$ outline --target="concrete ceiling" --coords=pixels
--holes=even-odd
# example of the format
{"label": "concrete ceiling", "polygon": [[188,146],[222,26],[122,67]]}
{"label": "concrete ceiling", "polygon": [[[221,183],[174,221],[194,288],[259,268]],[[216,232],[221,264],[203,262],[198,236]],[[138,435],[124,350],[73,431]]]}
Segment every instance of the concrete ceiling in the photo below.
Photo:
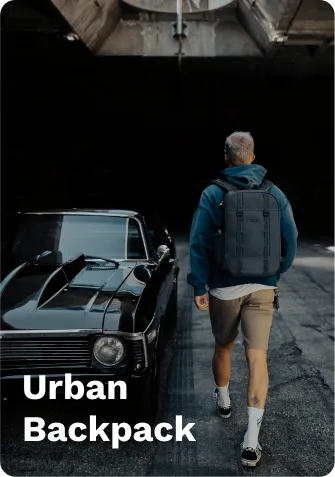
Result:
{"label": "concrete ceiling", "polygon": [[321,0],[238,0],[238,9],[239,17],[242,23],[263,51],[266,52],[280,43],[300,45],[325,45],[332,46],[334,37],[334,12],[331,6],[327,3]]}
{"label": "concrete ceiling", "polygon": [[97,52],[106,39],[114,29],[120,20],[120,6],[118,0],[52,0],[52,2],[65,19],[84,42],[89,49],[93,52]]}
{"label": "concrete ceiling", "polygon": [[[177,0],[122,0],[127,4],[131,6],[142,10],[154,12],[165,13],[176,13],[177,9]],[[181,5],[183,13],[195,13],[206,12],[218,9],[230,4],[234,0],[180,0]]]}
{"label": "concrete ceiling", "polygon": [[[318,0],[181,0],[183,9],[179,24],[183,26],[181,32],[176,30],[177,20],[177,0],[46,0],[42,2],[35,0],[14,0],[6,5],[6,18],[13,19],[13,23],[26,30],[27,20],[35,10],[37,30],[41,30],[39,23],[61,25],[60,30],[64,31],[59,18],[66,24],[68,32],[74,32],[92,53],[97,56],[148,57],[172,57],[177,56],[195,58],[229,58],[242,57],[271,59],[289,47],[308,48],[308,56],[321,56],[333,50],[334,40],[334,11],[326,1]],[[26,11],[21,19],[19,11]],[[58,14],[54,15],[48,5]]]}

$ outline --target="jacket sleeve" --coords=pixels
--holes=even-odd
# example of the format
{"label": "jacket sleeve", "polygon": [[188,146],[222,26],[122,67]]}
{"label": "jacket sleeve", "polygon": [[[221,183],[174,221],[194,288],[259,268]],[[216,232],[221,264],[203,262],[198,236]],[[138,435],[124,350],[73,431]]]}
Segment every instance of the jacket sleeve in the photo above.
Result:
{"label": "jacket sleeve", "polygon": [[285,204],[282,210],[281,215],[281,230],[282,252],[282,256],[283,260],[281,264],[280,272],[283,273],[287,271],[292,265],[294,260],[297,248],[297,244],[298,232],[295,222],[293,214],[292,208],[288,200],[285,197]]}
{"label": "jacket sleeve", "polygon": [[214,235],[217,230],[212,211],[212,206],[206,192],[204,192],[201,197],[199,204],[195,212],[192,223],[190,237],[190,269],[187,278],[188,283],[194,287],[194,296],[201,296],[205,294],[208,281],[211,261],[213,252],[214,240]]}

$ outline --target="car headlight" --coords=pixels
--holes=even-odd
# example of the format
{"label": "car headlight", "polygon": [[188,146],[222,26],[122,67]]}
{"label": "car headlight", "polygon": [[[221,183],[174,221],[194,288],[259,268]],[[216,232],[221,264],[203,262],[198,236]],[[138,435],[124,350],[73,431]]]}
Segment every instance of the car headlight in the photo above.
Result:
{"label": "car headlight", "polygon": [[125,354],[125,347],[122,341],[116,337],[112,336],[104,336],[96,340],[93,347],[93,353],[96,360],[100,363],[106,366],[111,366],[115,365],[120,362],[123,358]]}

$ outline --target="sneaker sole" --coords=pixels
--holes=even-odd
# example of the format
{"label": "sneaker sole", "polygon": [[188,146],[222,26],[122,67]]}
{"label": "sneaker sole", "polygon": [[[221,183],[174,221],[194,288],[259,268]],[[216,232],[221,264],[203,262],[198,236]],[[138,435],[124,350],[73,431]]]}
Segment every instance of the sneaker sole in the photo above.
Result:
{"label": "sneaker sole", "polygon": [[231,410],[229,414],[225,415],[221,415],[219,411],[217,411],[217,412],[220,418],[221,417],[223,419],[227,419],[231,417]]}
{"label": "sneaker sole", "polygon": [[259,456],[256,461],[253,461],[247,460],[243,458],[241,458],[242,464],[243,465],[247,467],[255,467],[260,460],[261,458],[261,456]]}

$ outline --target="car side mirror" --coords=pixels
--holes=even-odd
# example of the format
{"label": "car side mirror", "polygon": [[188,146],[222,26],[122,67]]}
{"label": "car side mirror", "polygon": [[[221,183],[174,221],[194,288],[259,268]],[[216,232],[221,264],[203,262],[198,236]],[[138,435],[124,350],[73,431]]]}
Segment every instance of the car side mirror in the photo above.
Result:
{"label": "car side mirror", "polygon": [[170,257],[170,252],[171,254],[169,247],[168,247],[165,245],[160,245],[157,249],[157,254],[158,262],[159,264],[166,259]]}

